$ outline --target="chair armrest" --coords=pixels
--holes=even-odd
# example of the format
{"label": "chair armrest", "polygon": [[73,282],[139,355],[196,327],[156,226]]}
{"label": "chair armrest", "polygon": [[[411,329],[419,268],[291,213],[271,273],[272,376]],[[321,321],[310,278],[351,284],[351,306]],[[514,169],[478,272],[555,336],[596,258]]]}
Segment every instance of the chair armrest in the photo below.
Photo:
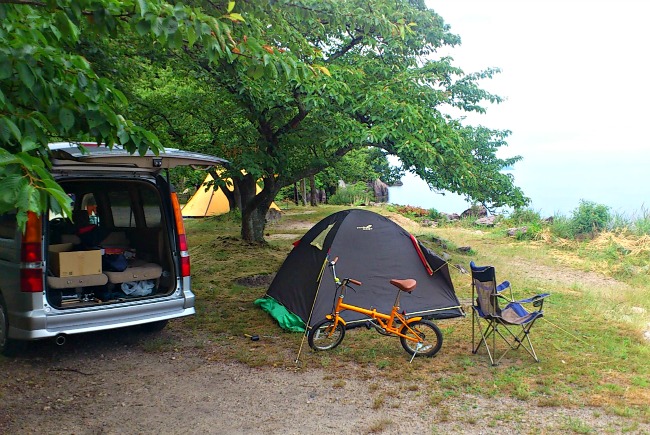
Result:
{"label": "chair armrest", "polygon": [[510,287],[510,285],[509,281],[504,281],[496,287],[496,292],[499,293],[506,289]]}
{"label": "chair armrest", "polygon": [[549,294],[551,293],[542,293],[544,294],[539,294],[526,299],[518,300],[514,302],[521,303],[534,303],[534,302],[542,300],[551,295]]}

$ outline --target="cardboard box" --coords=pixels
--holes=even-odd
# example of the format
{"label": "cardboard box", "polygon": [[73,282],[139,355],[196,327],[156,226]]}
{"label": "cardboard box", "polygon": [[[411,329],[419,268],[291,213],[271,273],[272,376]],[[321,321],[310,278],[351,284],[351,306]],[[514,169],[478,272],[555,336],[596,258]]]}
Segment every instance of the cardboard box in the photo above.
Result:
{"label": "cardboard box", "polygon": [[102,273],[102,259],[100,250],[78,251],[72,251],[74,245],[69,243],[49,245],[49,261],[50,269],[57,277],[66,277],[73,276],[90,275]]}

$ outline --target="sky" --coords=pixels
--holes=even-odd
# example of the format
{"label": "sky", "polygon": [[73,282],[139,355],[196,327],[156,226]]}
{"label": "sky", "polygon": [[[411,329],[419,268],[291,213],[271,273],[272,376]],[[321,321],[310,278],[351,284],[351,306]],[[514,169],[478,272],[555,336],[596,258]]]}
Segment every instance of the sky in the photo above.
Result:
{"label": "sky", "polygon": [[467,73],[498,66],[503,72],[492,80],[480,82],[482,87],[505,98],[505,103],[489,106],[487,115],[467,117],[469,123],[499,129],[512,130],[508,147],[500,151],[500,156],[522,155],[524,159],[514,167],[515,182],[532,200],[532,208],[546,214],[569,214],[582,199],[609,206],[613,212],[633,215],[650,206],[650,108],[650,49],[650,2],[639,0],[596,1],[564,0],[508,0],[427,0],[427,5],[436,11],[462,40],[462,45],[448,51],[457,65]]}

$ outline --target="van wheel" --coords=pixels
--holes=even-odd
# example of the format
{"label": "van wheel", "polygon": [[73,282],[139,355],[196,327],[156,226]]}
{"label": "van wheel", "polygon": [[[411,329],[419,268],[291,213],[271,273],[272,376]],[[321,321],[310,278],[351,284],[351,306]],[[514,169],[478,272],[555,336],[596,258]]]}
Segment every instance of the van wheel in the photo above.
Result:
{"label": "van wheel", "polygon": [[17,347],[17,343],[15,340],[8,338],[8,334],[9,324],[6,306],[4,299],[0,295],[0,354],[7,356],[12,356],[15,352]]}
{"label": "van wheel", "polygon": [[153,333],[161,331],[167,326],[168,322],[168,320],[162,320],[160,321],[159,321],[148,323],[141,325],[141,330],[145,332]]}

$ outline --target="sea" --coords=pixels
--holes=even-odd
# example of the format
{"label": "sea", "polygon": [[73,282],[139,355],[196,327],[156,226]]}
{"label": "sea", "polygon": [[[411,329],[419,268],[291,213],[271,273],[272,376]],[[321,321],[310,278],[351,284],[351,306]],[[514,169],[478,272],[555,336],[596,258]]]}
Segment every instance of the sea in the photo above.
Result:
{"label": "sea", "polygon": [[[582,168],[578,165],[536,167],[523,161],[518,163],[510,172],[514,177],[515,182],[532,201],[528,208],[538,212],[542,217],[559,216],[570,216],[583,200],[607,206],[612,214],[632,219],[650,214],[650,170],[645,162],[629,161],[624,168],[589,164]],[[461,213],[473,204],[464,197],[455,193],[431,191],[425,181],[411,173],[407,173],[402,179],[402,185],[389,187],[389,203],[415,206],[447,213]],[[511,208],[496,209],[494,213],[509,213]]]}

